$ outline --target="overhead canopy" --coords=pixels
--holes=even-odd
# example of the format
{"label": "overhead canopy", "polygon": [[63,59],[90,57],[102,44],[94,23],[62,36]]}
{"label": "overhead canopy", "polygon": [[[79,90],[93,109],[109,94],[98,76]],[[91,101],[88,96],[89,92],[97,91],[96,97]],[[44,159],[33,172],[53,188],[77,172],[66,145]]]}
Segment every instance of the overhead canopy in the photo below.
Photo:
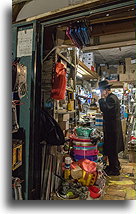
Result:
{"label": "overhead canopy", "polygon": [[[25,5],[19,13],[17,18],[16,21],[19,21],[24,20],[31,17],[30,21],[31,20],[36,19],[41,19],[45,17],[60,15],[66,15],[66,14],[70,15],[70,13],[75,12],[79,12],[87,10],[95,10],[96,8],[105,7],[112,4],[116,6],[118,4],[116,3],[120,3],[120,7],[124,7],[123,4],[125,4],[126,6],[127,2],[124,0],[118,0],[118,2],[117,1],[113,0],[54,0],[33,0]],[[96,11],[90,11],[90,15],[95,12]],[[129,4],[131,4],[129,2],[134,2],[132,1],[128,1],[128,5]],[[110,9],[113,10],[113,8]]]}

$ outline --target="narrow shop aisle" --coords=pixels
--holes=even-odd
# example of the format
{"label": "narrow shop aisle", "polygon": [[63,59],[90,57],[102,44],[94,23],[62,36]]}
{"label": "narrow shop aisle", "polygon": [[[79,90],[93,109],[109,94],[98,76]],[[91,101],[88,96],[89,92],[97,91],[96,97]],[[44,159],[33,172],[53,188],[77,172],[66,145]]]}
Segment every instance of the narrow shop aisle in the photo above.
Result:
{"label": "narrow shop aisle", "polygon": [[105,194],[104,195],[101,199],[102,200],[136,200],[136,186],[135,182],[136,176],[135,171],[136,167],[136,163],[128,163],[130,162],[126,159],[120,159],[121,167],[122,168],[120,172],[120,176],[112,176],[108,178],[107,177],[107,182],[105,190]]}

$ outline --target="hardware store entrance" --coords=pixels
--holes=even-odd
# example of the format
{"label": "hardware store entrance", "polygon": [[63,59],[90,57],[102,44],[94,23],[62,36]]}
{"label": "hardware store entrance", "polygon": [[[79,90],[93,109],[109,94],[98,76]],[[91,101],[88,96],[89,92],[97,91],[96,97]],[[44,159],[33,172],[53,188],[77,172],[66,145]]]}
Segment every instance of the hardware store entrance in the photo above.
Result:
{"label": "hardware store entrance", "polygon": [[[110,192],[107,182],[124,185],[124,191],[120,197],[122,201],[127,199],[127,192],[126,187],[123,181],[126,175],[131,178],[127,180],[133,185],[134,164],[127,162],[135,162],[134,158],[135,150],[135,132],[133,124],[135,124],[135,119],[134,115],[135,111],[134,101],[135,95],[135,58],[134,25],[133,10],[130,11],[131,19],[121,18],[121,22],[118,16],[111,21],[108,15],[103,20],[103,24],[100,25],[101,21],[96,17],[92,23],[89,18],[83,17],[82,19],[76,17],[71,20],[66,20],[62,16],[55,24],[55,20],[49,20],[48,22],[40,21],[37,28],[38,36],[36,42],[38,50],[39,58],[36,58],[38,75],[34,77],[36,94],[35,98],[35,123],[31,127],[35,124],[34,133],[34,144],[30,143],[29,161],[26,163],[29,168],[27,188],[29,189],[28,199],[53,200],[90,200],[95,199],[104,200],[108,200],[108,192],[105,199],[105,191]],[[113,178],[109,179],[103,170],[106,164],[106,158],[103,154],[103,116],[100,110],[98,101],[101,96],[98,87],[98,81],[106,79],[112,84],[112,92],[117,96],[120,101],[121,109],[121,118],[125,148],[125,152],[120,154],[122,168],[121,175]],[[127,6],[114,10],[114,16],[119,9],[126,10]],[[129,27],[127,28],[118,28],[119,24]],[[128,169],[123,165],[128,163]],[[89,165],[89,171],[86,170]],[[14,175],[19,177],[19,174]],[[128,99],[130,102],[128,106]]]}

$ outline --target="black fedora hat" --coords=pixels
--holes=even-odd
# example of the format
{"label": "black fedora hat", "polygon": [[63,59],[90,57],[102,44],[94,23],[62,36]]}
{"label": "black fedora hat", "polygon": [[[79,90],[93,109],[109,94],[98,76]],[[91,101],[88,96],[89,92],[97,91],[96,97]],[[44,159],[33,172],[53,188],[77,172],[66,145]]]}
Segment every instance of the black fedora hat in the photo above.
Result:
{"label": "black fedora hat", "polygon": [[99,87],[99,89],[104,89],[109,88],[113,85],[108,83],[110,82],[106,81],[108,80],[105,80],[101,81],[98,83]]}

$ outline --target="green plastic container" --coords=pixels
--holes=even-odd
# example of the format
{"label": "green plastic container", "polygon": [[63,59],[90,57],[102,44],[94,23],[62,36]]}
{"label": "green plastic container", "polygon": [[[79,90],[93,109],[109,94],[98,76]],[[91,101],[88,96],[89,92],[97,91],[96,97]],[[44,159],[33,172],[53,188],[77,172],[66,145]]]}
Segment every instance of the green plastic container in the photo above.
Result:
{"label": "green plastic container", "polygon": [[84,139],[90,139],[90,134],[92,133],[93,129],[89,128],[79,127],[76,128],[76,133],[79,138]]}

